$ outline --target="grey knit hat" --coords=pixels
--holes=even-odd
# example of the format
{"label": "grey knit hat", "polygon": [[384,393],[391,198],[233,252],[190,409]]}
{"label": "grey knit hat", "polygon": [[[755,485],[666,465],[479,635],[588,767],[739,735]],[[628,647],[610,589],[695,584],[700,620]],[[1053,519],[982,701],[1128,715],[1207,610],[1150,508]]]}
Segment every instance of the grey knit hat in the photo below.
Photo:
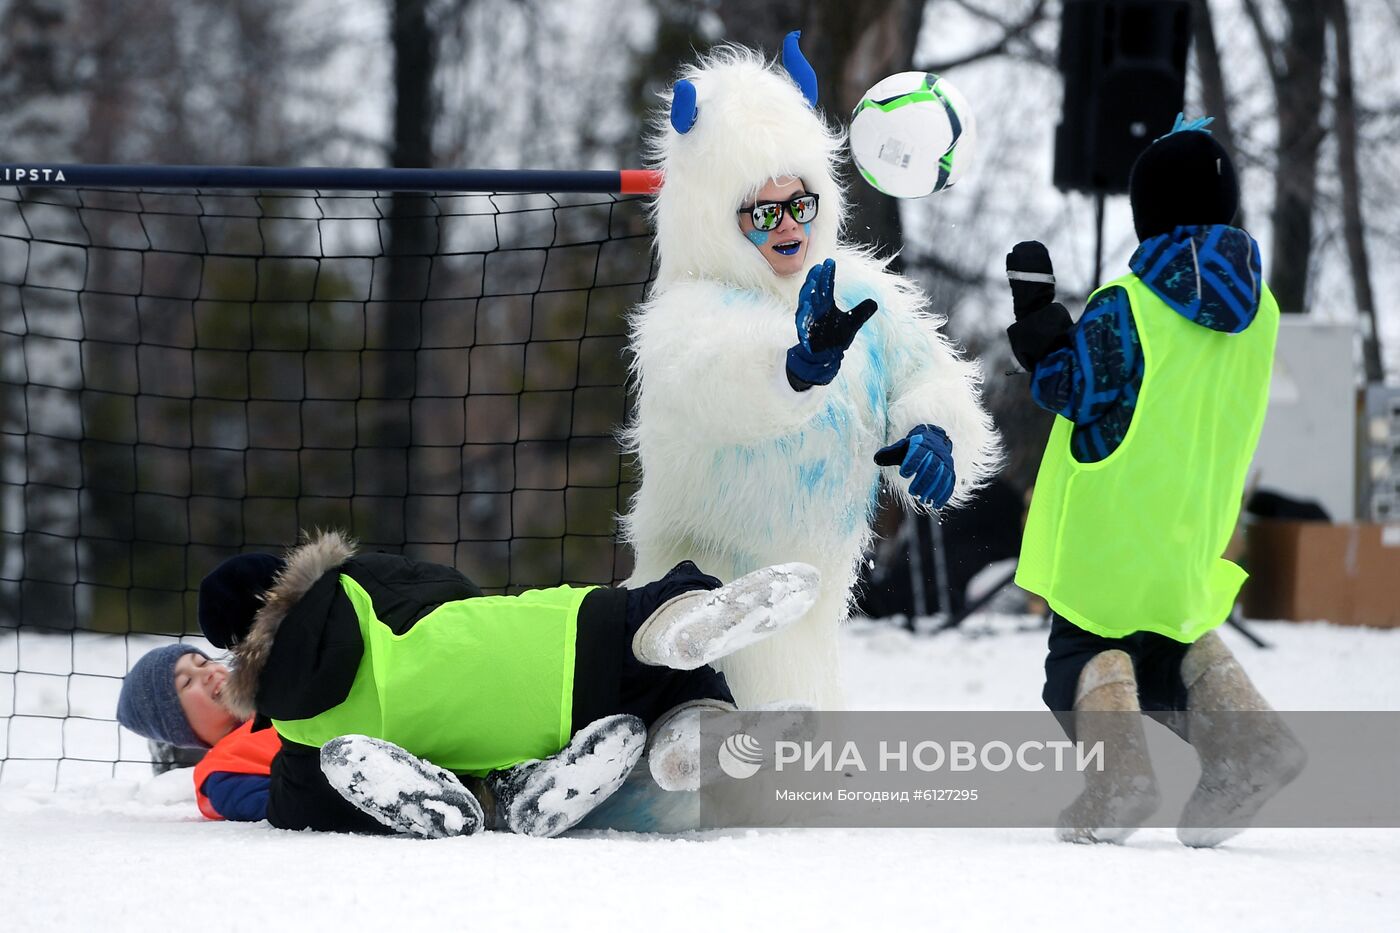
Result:
{"label": "grey knit hat", "polygon": [[188,653],[197,653],[208,660],[208,655],[191,645],[175,644],[150,651],[138,660],[123,681],[117,708],[117,720],[124,727],[144,737],[180,747],[195,748],[210,748],[195,733],[184,712],[174,685],[174,669],[179,658]]}

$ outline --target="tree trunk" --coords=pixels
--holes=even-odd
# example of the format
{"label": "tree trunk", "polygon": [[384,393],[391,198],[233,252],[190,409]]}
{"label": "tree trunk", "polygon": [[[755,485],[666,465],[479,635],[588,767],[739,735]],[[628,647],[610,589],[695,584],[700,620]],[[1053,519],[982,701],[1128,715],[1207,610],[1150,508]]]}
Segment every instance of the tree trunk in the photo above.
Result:
{"label": "tree trunk", "polygon": [[[416,353],[421,343],[422,300],[426,295],[430,260],[436,249],[435,201],[423,194],[398,193],[390,201],[383,292],[374,296],[381,316],[376,349],[381,351],[375,370],[367,375],[376,411],[373,446],[398,450],[403,463],[386,452],[386,461],[406,471],[410,440],[408,408],[416,386]],[[394,167],[421,168],[433,165],[432,142],[436,111],[433,98],[436,46],[429,20],[427,0],[393,0],[390,33],[393,50],[395,95],[391,160]],[[395,534],[381,534],[362,529],[361,536],[384,543]]]}
{"label": "tree trunk", "polygon": [[1384,375],[1375,302],[1371,285],[1369,263],[1366,247],[1357,155],[1357,125],[1348,9],[1345,0],[1327,0],[1327,13],[1331,20],[1337,66],[1335,111],[1338,165],[1342,188],[1343,229],[1358,311],[1368,323],[1363,335],[1363,356],[1366,381],[1383,382]]}
{"label": "tree trunk", "polygon": [[[1238,167],[1240,162],[1229,113],[1229,97],[1220,61],[1219,50],[1215,35],[1212,10],[1209,0],[1194,0],[1192,26],[1196,63],[1202,87],[1202,96],[1207,115],[1215,118],[1210,129]],[[1245,223],[1243,205],[1234,220],[1236,225],[1243,227]]]}
{"label": "tree trunk", "polygon": [[1313,216],[1316,199],[1316,168],[1324,131],[1320,121],[1326,21],[1325,6],[1312,0],[1284,0],[1287,22],[1284,38],[1275,44],[1255,21],[1264,53],[1274,62],[1272,71],[1278,110],[1278,162],[1275,174],[1275,201],[1272,218],[1274,241],[1269,280],[1282,312],[1305,312],[1312,251]]}
{"label": "tree trunk", "polygon": [[[8,483],[24,484],[17,490],[12,485],[0,499],[0,521],[8,533],[0,541],[0,563],[21,578],[0,588],[0,628],[29,623],[59,628],[74,627],[77,610],[69,588],[31,583],[53,569],[75,564],[73,539],[51,533],[51,528],[76,526],[78,505],[63,487],[72,485],[71,451],[55,439],[29,436],[31,421],[44,414],[56,420],[75,418],[78,394],[54,392],[44,402],[25,400],[33,363],[26,362],[31,336],[73,323],[63,302],[44,301],[47,289],[36,289],[22,305],[7,291],[0,316],[9,335],[0,367],[0,451]],[[73,159],[80,133],[71,118],[80,96],[73,62],[79,56],[74,38],[82,17],[76,2],[17,1],[0,7],[0,94],[7,103],[0,119],[7,161],[60,162]],[[79,290],[84,280],[83,261],[72,251],[43,251],[32,248],[23,265],[21,283],[58,282]],[[83,236],[72,214],[65,219],[65,235]],[[40,190],[35,201],[53,201],[53,195]],[[20,202],[28,201],[31,189],[18,188]],[[72,374],[44,373],[44,380]],[[18,507],[5,516],[5,502]],[[7,194],[7,212],[17,207]]]}

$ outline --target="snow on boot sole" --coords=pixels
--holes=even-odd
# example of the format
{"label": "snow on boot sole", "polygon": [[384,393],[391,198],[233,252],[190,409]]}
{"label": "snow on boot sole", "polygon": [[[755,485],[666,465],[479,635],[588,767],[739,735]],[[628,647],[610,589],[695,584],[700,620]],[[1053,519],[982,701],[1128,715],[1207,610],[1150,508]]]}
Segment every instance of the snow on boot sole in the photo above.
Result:
{"label": "snow on boot sole", "polygon": [[689,592],[666,602],[644,622],[633,639],[634,657],[646,664],[690,671],[764,639],[801,618],[816,601],[821,576],[815,567],[801,563],[788,563],[761,568],[716,589]]}
{"label": "snow on boot sole", "polygon": [[321,769],[331,786],[355,807],[396,832],[426,838],[442,838],[474,834],[484,829],[483,812],[477,800],[453,774],[415,756],[398,746],[383,740],[361,735],[348,735],[331,740],[322,747],[320,754]]}
{"label": "snow on boot sole", "polygon": [[503,772],[495,772],[486,780],[494,795],[503,826],[511,832],[538,837],[554,837],[570,829],[620,788],[644,751],[646,743],[646,727],[638,717],[627,715],[616,715],[595,721],[579,731],[565,748],[551,758],[523,763]]}

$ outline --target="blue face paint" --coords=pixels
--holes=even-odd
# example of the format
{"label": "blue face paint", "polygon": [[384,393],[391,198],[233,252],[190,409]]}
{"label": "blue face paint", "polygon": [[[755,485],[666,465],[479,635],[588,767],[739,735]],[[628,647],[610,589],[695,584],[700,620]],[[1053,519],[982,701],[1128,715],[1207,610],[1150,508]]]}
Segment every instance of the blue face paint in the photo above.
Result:
{"label": "blue face paint", "polygon": [[803,224],[804,234],[810,240],[811,232],[811,221]]}
{"label": "blue face paint", "polygon": [[762,247],[769,240],[769,231],[753,230],[745,231],[745,236],[757,247]]}

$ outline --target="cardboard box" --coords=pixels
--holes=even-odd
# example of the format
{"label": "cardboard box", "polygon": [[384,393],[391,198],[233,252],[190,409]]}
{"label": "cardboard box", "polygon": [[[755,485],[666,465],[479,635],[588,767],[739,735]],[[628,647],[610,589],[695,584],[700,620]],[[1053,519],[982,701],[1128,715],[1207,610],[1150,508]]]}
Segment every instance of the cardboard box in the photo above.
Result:
{"label": "cardboard box", "polygon": [[1247,528],[1247,569],[1251,575],[1242,593],[1244,614],[1254,619],[1323,620],[1339,624],[1400,627],[1400,524],[1331,524],[1319,522],[1257,521]]}

